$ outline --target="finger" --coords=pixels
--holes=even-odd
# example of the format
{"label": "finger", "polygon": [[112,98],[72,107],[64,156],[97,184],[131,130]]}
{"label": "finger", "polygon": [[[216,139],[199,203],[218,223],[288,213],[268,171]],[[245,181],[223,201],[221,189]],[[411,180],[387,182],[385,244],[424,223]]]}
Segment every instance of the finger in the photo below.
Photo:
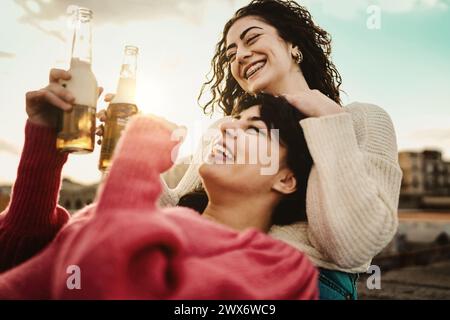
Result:
{"label": "finger", "polygon": [[70,80],[71,78],[71,76],[69,72],[61,69],[55,69],[55,68],[50,70],[49,81],[51,83],[56,83],[60,80]]}
{"label": "finger", "polygon": [[38,91],[30,91],[26,93],[26,101],[29,102],[38,99],[42,98],[42,94],[39,89]]}
{"label": "finger", "polygon": [[104,90],[104,88],[100,86],[99,88],[98,86],[98,97],[100,97]]}
{"label": "finger", "polygon": [[52,92],[48,90],[39,90],[39,98],[40,98],[51,105],[57,108],[61,109],[65,111],[68,111],[72,109],[72,104],[66,102]]}
{"label": "finger", "polygon": [[104,127],[105,126],[101,125],[97,127],[96,131],[96,135],[100,136],[101,138],[103,135],[104,131]]}
{"label": "finger", "polygon": [[185,139],[187,135],[187,127],[183,125],[178,127],[173,131],[178,139],[179,142],[184,142]]}
{"label": "finger", "polygon": [[105,122],[107,117],[106,110],[103,109],[98,112],[97,111],[96,117],[100,120],[98,121]]}
{"label": "finger", "polygon": [[303,97],[297,94],[296,95],[286,94],[281,94],[281,98],[282,97],[292,106],[301,112],[305,112],[304,107],[302,101],[303,101]]}
{"label": "finger", "polygon": [[58,84],[54,83],[48,85],[45,89],[50,91],[56,95],[61,99],[66,101],[68,103],[73,103],[75,100],[75,98],[71,92]]}
{"label": "finger", "polygon": [[299,101],[299,96],[295,95],[287,94],[281,94],[280,96],[287,100],[288,102],[289,103],[293,105],[298,105]]}
{"label": "finger", "polygon": [[34,108],[39,108],[42,104],[42,103],[45,99],[42,90],[39,90],[35,91],[31,91],[26,93],[26,104],[27,108],[36,109]]}
{"label": "finger", "polygon": [[111,93],[109,93],[105,95],[104,101],[107,102],[111,102],[115,96],[115,94]]}

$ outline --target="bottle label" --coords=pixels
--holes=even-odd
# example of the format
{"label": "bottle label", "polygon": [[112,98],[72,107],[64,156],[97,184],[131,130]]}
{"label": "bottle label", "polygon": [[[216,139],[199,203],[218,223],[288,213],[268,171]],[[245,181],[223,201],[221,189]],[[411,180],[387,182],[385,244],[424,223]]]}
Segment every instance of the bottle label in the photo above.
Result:
{"label": "bottle label", "polygon": [[129,121],[130,117],[126,117],[124,118],[117,118],[117,123],[120,127],[121,126],[125,127],[126,125]]}

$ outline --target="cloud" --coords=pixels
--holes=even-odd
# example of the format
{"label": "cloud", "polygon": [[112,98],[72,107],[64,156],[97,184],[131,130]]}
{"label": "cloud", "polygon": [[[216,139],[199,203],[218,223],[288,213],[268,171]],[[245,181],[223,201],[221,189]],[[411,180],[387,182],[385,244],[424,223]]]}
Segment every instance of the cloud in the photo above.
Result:
{"label": "cloud", "polygon": [[[86,7],[92,10],[95,24],[100,25],[109,23],[116,24],[124,24],[130,21],[138,21],[156,19],[164,17],[175,17],[184,19],[190,23],[195,24],[201,22],[204,12],[204,7],[208,0],[110,0],[106,1],[88,0],[77,0],[77,6]],[[63,32],[50,27],[45,27],[45,23],[57,20],[68,16],[67,9],[74,4],[73,0],[14,0],[17,5],[23,10],[24,14],[19,18],[19,22],[30,25],[46,34],[59,40],[64,42],[65,37]],[[234,0],[226,0],[231,4]]]}
{"label": "cloud", "polygon": [[[95,23],[100,25],[108,23],[121,24],[133,21],[156,19],[163,17],[175,17],[184,19],[191,23],[196,24],[202,20],[207,3],[215,0],[108,0],[105,6],[106,1],[90,0],[78,0],[76,5],[87,7],[93,10]],[[450,0],[328,0],[297,0],[301,4],[310,7],[319,6],[325,14],[342,19],[352,19],[362,14],[366,14],[367,8],[372,5],[379,5],[384,12],[401,14],[417,10],[449,10]],[[29,24],[52,37],[63,40],[64,36],[62,32],[45,28],[43,22],[53,21],[65,16],[69,6],[73,5],[73,0],[13,0],[24,12],[19,21],[25,24]],[[238,3],[243,6],[247,3],[236,0],[221,0],[233,7]]]}
{"label": "cloud", "polygon": [[0,140],[0,153],[3,152],[5,152],[14,155],[19,155],[19,151],[17,147],[10,143],[1,139]]}
{"label": "cloud", "polygon": [[[83,7],[87,7],[94,11],[95,24],[113,23],[117,24],[124,23],[131,21],[152,19],[161,17],[172,16],[186,18],[192,22],[202,16],[203,10],[206,0],[155,0],[151,1],[147,0],[108,0],[106,6],[106,1],[82,0],[78,0],[77,5]],[[66,15],[67,8],[73,5],[73,0],[15,0],[15,3],[21,7],[24,11],[21,21],[25,23],[55,20]]]}
{"label": "cloud", "polygon": [[4,51],[0,51],[0,59],[4,58],[5,59],[12,59],[16,57],[15,53],[6,52]]}

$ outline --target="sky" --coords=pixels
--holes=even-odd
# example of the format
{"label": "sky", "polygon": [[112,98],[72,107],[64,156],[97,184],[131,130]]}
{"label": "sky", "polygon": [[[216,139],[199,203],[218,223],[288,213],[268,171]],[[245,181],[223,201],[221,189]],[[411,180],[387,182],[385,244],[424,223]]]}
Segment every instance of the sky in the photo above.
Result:
{"label": "sky", "polygon": [[[130,44],[140,47],[138,67],[138,106],[143,112],[156,114],[188,128],[189,135],[180,152],[183,156],[194,151],[201,134],[214,119],[204,115],[197,103],[197,96],[208,72],[215,45],[219,39],[224,25],[237,9],[247,4],[248,0],[11,0],[2,0],[0,15],[0,184],[12,183],[15,179],[24,139],[25,109],[25,92],[46,87],[50,68],[68,68],[70,49],[67,39],[71,38],[67,20],[67,8],[71,5],[86,6],[94,11],[93,48],[93,69],[99,84],[105,88],[105,92],[114,92],[117,84],[124,45]],[[344,104],[356,101],[373,103],[382,107],[390,114],[396,130],[399,149],[418,151],[428,148],[436,148],[442,151],[446,159],[450,160],[450,0],[298,0],[309,9],[316,23],[329,32],[333,39],[333,60],[343,79],[342,96]],[[97,168],[99,147],[90,155],[71,155],[63,171],[63,175],[83,183],[95,183],[101,178]],[[106,108],[106,104],[101,101],[96,108]]]}

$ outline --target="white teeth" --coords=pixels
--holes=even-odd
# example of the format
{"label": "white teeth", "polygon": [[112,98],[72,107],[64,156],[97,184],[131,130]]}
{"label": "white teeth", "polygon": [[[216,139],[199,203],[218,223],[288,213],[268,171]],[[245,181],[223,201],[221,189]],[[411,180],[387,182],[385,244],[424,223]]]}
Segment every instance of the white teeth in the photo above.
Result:
{"label": "white teeth", "polygon": [[212,149],[212,152],[219,155],[224,156],[228,159],[231,160],[233,160],[233,156],[229,150],[221,145],[222,144],[215,144]]}
{"label": "white teeth", "polygon": [[245,75],[246,79],[250,78],[250,77],[263,67],[265,67],[264,66],[266,62],[264,61],[256,63],[247,70]]}

